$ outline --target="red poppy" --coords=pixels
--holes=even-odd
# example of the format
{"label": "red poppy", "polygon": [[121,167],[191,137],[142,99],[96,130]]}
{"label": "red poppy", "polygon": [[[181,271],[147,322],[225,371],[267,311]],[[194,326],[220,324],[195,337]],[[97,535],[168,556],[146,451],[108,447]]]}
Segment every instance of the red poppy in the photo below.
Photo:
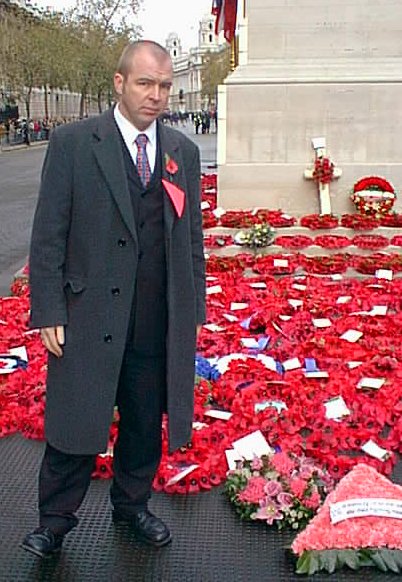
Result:
{"label": "red poppy", "polygon": [[169,174],[174,175],[178,170],[178,166],[175,160],[174,159],[167,156],[166,159],[165,169]]}

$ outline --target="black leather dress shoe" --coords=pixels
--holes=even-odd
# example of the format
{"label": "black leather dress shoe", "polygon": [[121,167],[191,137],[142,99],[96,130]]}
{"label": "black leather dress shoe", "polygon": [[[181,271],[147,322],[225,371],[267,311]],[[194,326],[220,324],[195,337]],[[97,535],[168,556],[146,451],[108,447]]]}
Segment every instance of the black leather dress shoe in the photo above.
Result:
{"label": "black leather dress shoe", "polygon": [[153,515],[149,510],[145,509],[132,515],[128,515],[115,510],[113,512],[113,520],[115,523],[124,522],[128,523],[138,539],[146,543],[157,547],[161,547],[167,544],[171,541],[171,535],[169,530],[165,523],[159,518]]}
{"label": "black leather dress shoe", "polygon": [[56,554],[60,553],[64,536],[54,534],[52,530],[46,527],[41,527],[26,535],[21,545],[22,548],[42,558],[54,556]]}

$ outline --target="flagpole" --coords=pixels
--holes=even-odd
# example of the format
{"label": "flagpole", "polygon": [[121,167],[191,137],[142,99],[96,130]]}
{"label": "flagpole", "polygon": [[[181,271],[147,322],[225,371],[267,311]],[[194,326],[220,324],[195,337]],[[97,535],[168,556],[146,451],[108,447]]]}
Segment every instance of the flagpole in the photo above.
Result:
{"label": "flagpole", "polygon": [[232,72],[236,69],[237,63],[237,57],[236,53],[237,51],[237,47],[236,34],[235,34],[232,39],[231,44],[231,52],[230,65],[230,69]]}

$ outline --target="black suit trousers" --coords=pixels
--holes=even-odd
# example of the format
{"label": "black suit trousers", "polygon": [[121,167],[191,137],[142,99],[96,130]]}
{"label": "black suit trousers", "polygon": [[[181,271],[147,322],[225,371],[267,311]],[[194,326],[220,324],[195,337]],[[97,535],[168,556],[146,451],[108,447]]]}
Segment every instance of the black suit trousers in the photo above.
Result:
{"label": "black suit trousers", "polygon": [[[162,440],[161,428],[163,411],[166,410],[166,358],[162,356],[139,356],[128,343],[125,353],[119,381],[116,403],[119,410],[119,433],[114,452],[114,477],[110,492],[112,504],[115,508],[128,515],[145,508],[151,493],[152,482],[160,461]],[[95,460],[95,455],[73,455],[61,452],[47,443],[39,476],[39,503],[40,525],[50,527],[55,533],[64,534],[77,525],[78,520],[75,514],[82,502],[89,487]]]}

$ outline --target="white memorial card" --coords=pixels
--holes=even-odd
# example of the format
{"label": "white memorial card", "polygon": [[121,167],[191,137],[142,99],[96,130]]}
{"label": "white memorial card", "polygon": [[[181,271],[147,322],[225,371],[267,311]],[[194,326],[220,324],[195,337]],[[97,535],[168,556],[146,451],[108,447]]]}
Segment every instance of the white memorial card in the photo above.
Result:
{"label": "white memorial card", "polygon": [[194,464],[185,468],[175,475],[170,479],[168,481],[166,484],[168,486],[175,484],[192,472],[196,469],[197,469],[199,465],[195,464]]}
{"label": "white memorial card", "polygon": [[287,259],[274,259],[273,262],[273,266],[276,267],[288,267],[289,263]]}
{"label": "white memorial card", "polygon": [[350,361],[346,363],[348,364],[349,369],[353,369],[358,367],[364,363],[361,361]]}
{"label": "white memorial card", "polygon": [[340,339],[343,339],[351,343],[355,343],[357,341],[363,336],[363,332],[357,331],[359,330],[350,329],[340,336]]}
{"label": "white memorial card", "polygon": [[332,324],[332,322],[327,318],[319,318],[317,319],[313,319],[313,325],[317,328],[326,328],[331,326]]}
{"label": "white memorial card", "polygon": [[351,296],[339,296],[336,301],[336,304],[345,304],[349,302],[352,298]]}
{"label": "white memorial card", "polygon": [[215,285],[206,289],[206,294],[209,295],[213,294],[222,293],[222,287],[219,285]]}
{"label": "white memorial card", "polygon": [[397,519],[402,519],[402,499],[380,498],[356,498],[330,504],[330,513],[331,523],[335,524],[344,520],[359,517],[387,517]]}
{"label": "white memorial card", "polygon": [[282,365],[286,372],[287,371],[288,371],[296,369],[303,367],[300,361],[297,357],[295,357],[282,362]]}
{"label": "white memorial card", "polygon": [[207,416],[211,418],[228,421],[226,420],[228,420],[232,417],[233,413],[226,411],[219,410],[215,409],[211,409],[204,412],[204,416]]}
{"label": "white memorial card", "polygon": [[227,313],[221,315],[225,318],[225,319],[231,323],[233,323],[239,321],[239,318],[231,314],[225,314]]}
{"label": "white memorial card", "polygon": [[259,347],[258,341],[254,338],[241,338],[241,340],[240,340],[243,347],[251,349],[258,349]]}
{"label": "white memorial card", "polygon": [[328,401],[324,405],[326,410],[325,415],[327,419],[332,419],[336,420],[346,416],[350,415],[350,411],[347,406],[342,396],[337,397],[333,398]]}
{"label": "white memorial card", "polygon": [[385,382],[385,378],[379,378],[363,377],[359,382],[356,387],[361,389],[364,388],[376,389],[377,390],[381,388]]}
{"label": "white memorial card", "polygon": [[317,138],[312,138],[312,146],[314,150],[326,148],[326,138],[324,137],[315,137]]}
{"label": "white memorial card", "polygon": [[373,306],[369,313],[369,315],[374,316],[385,316],[387,315],[388,307],[384,305],[376,305],[374,306]]}
{"label": "white memorial card", "polygon": [[27,351],[25,346],[20,346],[13,348],[9,349],[6,353],[0,355],[0,361],[2,365],[0,368],[0,374],[2,375],[9,374],[19,369],[15,358],[19,358],[25,362],[28,362],[28,358]]}
{"label": "white memorial card", "polygon": [[226,451],[225,449],[225,454],[229,470],[236,470],[237,464],[238,461],[242,461],[244,459],[243,458],[238,452],[233,449],[227,449]]}
{"label": "white memorial card", "polygon": [[375,271],[375,277],[377,277],[379,279],[385,279],[391,281],[393,278],[393,274],[392,270],[384,269],[379,269]]}
{"label": "white memorial card", "polygon": [[248,285],[252,288],[259,289],[266,289],[267,287],[266,283],[264,282],[257,282],[253,283],[250,283],[250,285]]}
{"label": "white memorial card", "polygon": [[247,309],[249,305],[248,303],[234,302],[232,302],[230,306],[230,310],[232,311],[241,310]]}
{"label": "white memorial card", "polygon": [[365,443],[361,448],[365,453],[369,455],[382,461],[386,460],[389,457],[390,453],[385,449],[376,444],[373,440],[370,439],[370,440]]}
{"label": "white memorial card", "polygon": [[196,421],[192,423],[192,426],[193,430],[197,430],[195,431],[202,430],[203,428],[207,428],[209,425],[205,423]]}
{"label": "white memorial card", "polygon": [[304,376],[309,379],[316,379],[325,378],[329,378],[329,373],[326,371],[322,371],[318,370],[316,371],[306,371],[304,372]]}
{"label": "white memorial card", "polygon": [[261,431],[258,430],[242,438],[237,440],[232,443],[233,448],[237,451],[237,453],[243,457],[247,460],[252,460],[255,456],[260,457],[264,455],[272,455],[275,451],[271,448],[263,435]]}
{"label": "white memorial card", "polygon": [[220,332],[225,331],[225,328],[221,326],[212,323],[210,324],[204,324],[203,327],[209,331],[214,332]]}

